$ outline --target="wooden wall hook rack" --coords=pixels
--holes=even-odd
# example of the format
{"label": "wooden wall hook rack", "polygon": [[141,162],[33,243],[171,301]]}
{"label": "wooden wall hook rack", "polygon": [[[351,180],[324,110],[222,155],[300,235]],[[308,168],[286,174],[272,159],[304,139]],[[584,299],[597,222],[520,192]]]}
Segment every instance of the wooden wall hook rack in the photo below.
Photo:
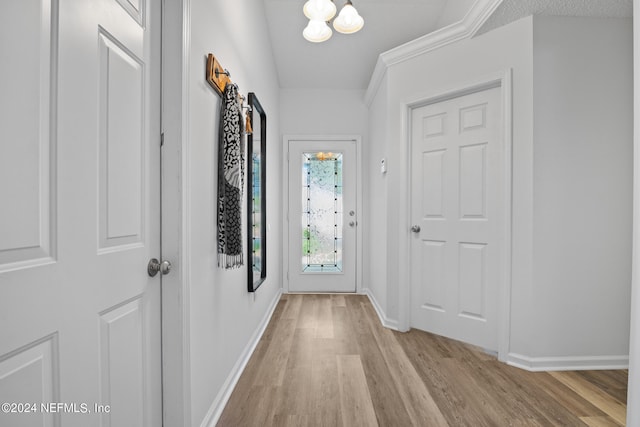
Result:
{"label": "wooden wall hook rack", "polygon": [[207,65],[206,80],[218,94],[222,96],[224,92],[226,85],[231,83],[229,71],[223,68],[213,54],[209,53],[207,59]]}

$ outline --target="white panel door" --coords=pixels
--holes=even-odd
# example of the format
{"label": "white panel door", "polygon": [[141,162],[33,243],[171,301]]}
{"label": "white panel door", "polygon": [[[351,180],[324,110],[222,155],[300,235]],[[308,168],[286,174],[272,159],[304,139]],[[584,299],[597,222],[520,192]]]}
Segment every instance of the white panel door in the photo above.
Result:
{"label": "white panel door", "polygon": [[352,140],[344,141],[297,141],[291,140],[288,147],[289,159],[289,206],[288,210],[289,254],[288,271],[290,292],[356,292],[356,237],[357,221],[356,176],[356,142]]}
{"label": "white panel door", "polygon": [[501,198],[503,185],[503,149],[499,131],[501,114],[500,87],[483,91],[414,109],[412,113],[412,146],[411,215],[412,220],[411,257],[411,322],[414,327],[497,351],[498,347],[498,306],[501,224],[504,220]]}
{"label": "white panel door", "polygon": [[0,403],[7,403],[0,412],[0,426],[158,426],[162,424],[160,346],[160,279],[147,276],[147,260],[160,254],[160,100],[160,2],[145,0],[22,0],[0,2],[0,130],[0,390]]}

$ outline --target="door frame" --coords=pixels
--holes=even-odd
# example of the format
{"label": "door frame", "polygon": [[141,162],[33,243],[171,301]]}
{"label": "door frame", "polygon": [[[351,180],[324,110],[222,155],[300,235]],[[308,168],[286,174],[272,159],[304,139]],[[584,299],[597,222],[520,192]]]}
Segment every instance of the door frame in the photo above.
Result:
{"label": "door frame", "polygon": [[355,141],[356,145],[356,218],[357,225],[356,230],[356,269],[355,273],[356,281],[356,293],[362,293],[362,248],[363,236],[362,232],[363,224],[362,205],[363,207],[362,186],[362,172],[361,135],[310,135],[288,134],[283,136],[283,177],[282,182],[283,206],[282,224],[283,234],[282,258],[283,274],[283,289],[285,293],[289,293],[289,223],[288,215],[289,213],[289,145],[290,141],[302,141],[306,142],[325,141]]}
{"label": "door frame", "polygon": [[190,198],[189,165],[189,96],[191,61],[190,48],[191,18],[191,0],[162,0],[161,116],[162,134],[161,165],[161,259],[169,259],[173,267],[171,273],[161,278],[162,353],[163,425],[168,426],[191,425],[190,307],[189,244],[190,216],[189,212]]}
{"label": "door frame", "polygon": [[633,71],[634,87],[634,160],[633,168],[634,172],[633,181],[634,185],[633,194],[633,231],[631,301],[629,373],[627,403],[627,425],[634,425],[640,422],[640,299],[640,260],[638,256],[640,249],[640,118],[637,113],[640,109],[640,0],[633,0],[633,33],[634,67]]}
{"label": "door frame", "polygon": [[[501,88],[502,120],[500,133],[503,143],[503,169],[501,173],[504,184],[502,206],[505,222],[502,228],[500,282],[498,286],[499,297],[498,306],[498,360],[505,362],[509,352],[510,342],[511,281],[512,259],[512,72],[511,68],[480,77],[476,80],[444,88],[437,88],[430,92],[418,95],[401,102],[401,126],[402,132],[401,143],[405,154],[400,156],[401,168],[405,173],[400,175],[399,179],[401,188],[410,188],[411,181],[412,113],[413,109],[497,87]],[[398,273],[399,293],[399,311],[398,326],[400,331],[408,331],[411,327],[411,257],[411,238],[410,234],[411,214],[411,198],[408,192],[401,192],[399,206],[403,207],[400,216],[398,235],[400,252]]]}

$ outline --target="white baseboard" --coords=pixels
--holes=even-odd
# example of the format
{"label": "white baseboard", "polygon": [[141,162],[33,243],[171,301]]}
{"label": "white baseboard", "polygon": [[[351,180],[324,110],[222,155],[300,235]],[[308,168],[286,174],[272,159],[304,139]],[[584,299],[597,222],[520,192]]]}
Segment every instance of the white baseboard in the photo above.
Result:
{"label": "white baseboard", "polygon": [[253,353],[266,329],[267,326],[283,293],[282,289],[279,289],[259,325],[233,368],[220,391],[214,400],[201,425],[203,427],[215,427],[230,397]]}
{"label": "white baseboard", "polygon": [[373,306],[383,326],[390,329],[394,330],[399,331],[399,325],[397,320],[387,318],[386,315],[377,301],[370,289],[363,289],[363,294],[367,295]]}
{"label": "white baseboard", "polygon": [[[531,357],[515,353],[508,353],[506,363],[509,365],[533,372],[540,371],[592,370],[607,370],[628,369],[629,365],[629,359],[628,355],[612,356],[591,356],[547,357]],[[368,296],[383,326],[394,330],[399,331],[399,324],[397,320],[387,318],[386,315],[370,289],[363,289],[363,293]]]}
{"label": "white baseboard", "polygon": [[590,370],[605,370],[628,369],[629,363],[629,358],[627,355],[619,356],[591,356],[559,357],[530,357],[514,353],[509,353],[506,361],[509,365],[533,372],[540,371]]}

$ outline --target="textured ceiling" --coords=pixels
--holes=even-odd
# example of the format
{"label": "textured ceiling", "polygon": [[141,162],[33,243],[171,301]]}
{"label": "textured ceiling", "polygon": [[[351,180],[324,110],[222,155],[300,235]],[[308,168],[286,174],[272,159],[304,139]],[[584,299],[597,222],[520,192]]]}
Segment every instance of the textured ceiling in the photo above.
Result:
{"label": "textured ceiling", "polygon": [[[364,28],[356,34],[344,35],[334,31],[332,38],[322,44],[311,43],[302,38],[302,31],[308,22],[301,11],[306,0],[263,0],[281,88],[326,89],[351,89],[364,90],[368,85],[378,57],[381,53],[463,19],[476,0],[352,0],[354,5],[365,20]],[[504,0],[477,34],[485,32],[529,15],[549,15],[599,17],[632,17],[632,0]],[[346,0],[333,0],[340,9]]]}
{"label": "textured ceiling", "polygon": [[576,16],[583,17],[597,17],[628,18],[632,18],[632,0],[504,0],[501,4],[483,26],[477,34],[483,33],[530,15]]}

